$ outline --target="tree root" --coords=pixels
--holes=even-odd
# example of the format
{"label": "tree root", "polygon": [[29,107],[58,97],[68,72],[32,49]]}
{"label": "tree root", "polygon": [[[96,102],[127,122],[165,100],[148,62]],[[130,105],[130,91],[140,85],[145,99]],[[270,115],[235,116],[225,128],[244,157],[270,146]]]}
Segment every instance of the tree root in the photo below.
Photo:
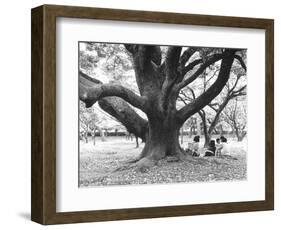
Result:
{"label": "tree root", "polygon": [[138,162],[141,158],[142,157],[138,157],[133,159],[125,161],[123,162],[126,164],[130,164]]}
{"label": "tree root", "polygon": [[111,173],[123,171],[128,170],[136,166],[135,165],[134,163],[131,164],[129,164],[121,166],[111,171]]}
{"label": "tree root", "polygon": [[149,168],[153,167],[158,162],[151,159],[148,157],[143,157],[143,158],[131,160],[126,162],[126,164],[119,167],[113,170],[112,173],[115,172],[123,171],[128,170],[134,168],[135,168],[141,172],[147,172]]}
{"label": "tree root", "polygon": [[156,159],[154,159],[151,155],[147,156],[146,157],[143,151],[139,157],[124,162],[124,165],[121,166],[113,170],[112,172],[117,172],[127,170],[134,168],[139,171],[145,173],[143,172],[148,172],[150,168],[158,164],[159,160],[164,159],[166,158],[169,163],[175,162],[186,161],[186,160],[194,162],[196,161],[193,157],[187,154],[183,151],[183,150],[179,149],[173,154],[162,158]]}
{"label": "tree root", "polygon": [[157,162],[153,160],[148,157],[145,157],[141,159],[137,162],[136,161],[136,166],[139,171],[142,172],[147,172],[149,168],[153,167],[156,163]]}

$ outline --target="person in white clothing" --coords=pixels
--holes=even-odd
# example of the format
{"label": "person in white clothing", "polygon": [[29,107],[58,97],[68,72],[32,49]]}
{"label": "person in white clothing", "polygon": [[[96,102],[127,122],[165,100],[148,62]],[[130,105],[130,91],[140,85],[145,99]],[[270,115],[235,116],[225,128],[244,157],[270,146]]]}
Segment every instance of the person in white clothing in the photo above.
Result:
{"label": "person in white clothing", "polygon": [[229,150],[227,140],[228,139],[223,136],[221,136],[220,140],[221,138],[221,144],[222,146],[221,151],[221,155],[229,155]]}

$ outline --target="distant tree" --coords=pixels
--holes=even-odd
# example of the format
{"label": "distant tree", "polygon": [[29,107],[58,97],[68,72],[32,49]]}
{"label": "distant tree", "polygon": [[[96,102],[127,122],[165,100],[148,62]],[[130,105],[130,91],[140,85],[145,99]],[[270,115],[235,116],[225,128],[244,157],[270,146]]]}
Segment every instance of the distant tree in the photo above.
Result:
{"label": "distant tree", "polygon": [[137,136],[135,136],[136,142],[136,148],[139,148],[139,141]]}
{"label": "distant tree", "polygon": [[94,111],[94,109],[93,107],[89,108],[85,108],[85,104],[80,102],[80,110],[79,117],[80,123],[79,121],[80,127],[80,131],[81,139],[83,139],[84,138],[86,143],[88,143],[88,136],[90,133],[93,137],[93,142],[95,146],[95,135],[96,131],[98,128],[98,119],[97,115]]}
{"label": "distant tree", "polygon": [[236,100],[231,103],[224,111],[223,113],[224,121],[228,123],[231,127],[237,138],[237,142],[238,140],[239,142],[243,140],[247,133],[246,129],[247,123],[247,111],[246,104],[245,100],[239,100],[237,97]]}

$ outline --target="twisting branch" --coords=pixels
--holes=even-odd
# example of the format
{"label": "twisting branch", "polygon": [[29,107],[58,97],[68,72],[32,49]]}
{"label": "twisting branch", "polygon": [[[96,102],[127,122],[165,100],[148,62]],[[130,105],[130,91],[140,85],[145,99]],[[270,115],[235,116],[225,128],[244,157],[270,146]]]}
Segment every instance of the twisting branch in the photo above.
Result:
{"label": "twisting branch", "polygon": [[213,111],[217,113],[218,111],[217,107],[216,109],[215,106],[212,104],[207,105],[213,110],[215,110]]}
{"label": "twisting branch", "polygon": [[197,98],[196,97],[195,93],[193,89],[189,87],[186,88],[191,92],[193,99]]}
{"label": "twisting branch", "polygon": [[205,84],[207,85],[207,83],[211,81],[217,74],[217,73],[219,70],[219,68],[216,68],[216,69],[213,73],[211,77],[207,80]]}
{"label": "twisting branch", "polygon": [[240,89],[234,90],[232,91],[230,95],[232,98],[239,96],[243,96],[246,95],[245,88],[246,90],[247,85],[242,86]]}
{"label": "twisting branch", "polygon": [[[203,108],[205,105],[210,103],[221,91],[227,82],[229,78],[230,72],[234,59],[234,57],[236,50],[230,49],[226,49],[222,55],[217,56],[213,56],[212,64],[213,63],[217,60],[222,59],[220,70],[217,78],[215,82],[202,94],[189,104],[185,106],[177,112],[177,117],[179,122],[182,123],[189,117]],[[206,67],[210,65],[211,64],[209,64],[201,71],[203,72]],[[183,85],[187,84],[185,80]],[[210,63],[210,59],[209,62],[207,61],[208,63]]]}
{"label": "twisting branch", "polygon": [[202,59],[198,59],[194,61],[190,62],[187,66],[186,64],[189,60],[198,50],[199,49],[195,47],[191,47],[184,51],[180,58],[178,69],[179,75],[177,79],[177,83],[181,82],[187,72],[191,70],[197,65],[202,62]]}
{"label": "twisting branch", "polygon": [[90,87],[88,87],[80,83],[79,86],[79,98],[85,103],[87,108],[90,107],[96,102],[101,99],[105,97],[115,96],[119,97],[123,99],[132,105],[144,111],[146,110],[145,108],[146,98],[137,95],[132,91],[120,85],[116,84],[101,84]]}
{"label": "twisting branch", "polygon": [[139,90],[140,94],[142,95],[147,92],[145,89],[149,84],[149,87],[155,91],[160,91],[160,86],[164,80],[160,73],[161,65],[161,51],[159,46],[147,45],[125,45],[127,50],[131,51],[132,58],[135,74],[136,80]]}
{"label": "twisting branch", "polygon": [[186,100],[182,98],[183,97],[179,95],[178,97],[186,106],[187,104]]}
{"label": "twisting branch", "polygon": [[168,102],[168,98],[176,81],[179,76],[179,73],[177,69],[179,61],[182,48],[183,47],[172,46],[168,48],[167,55],[165,61],[166,74],[165,79],[162,86],[162,98],[160,103],[162,107],[162,108],[165,112]]}
{"label": "twisting branch", "polygon": [[231,88],[229,84],[227,84],[228,94],[229,96],[231,94],[236,87],[238,83],[241,76],[242,75],[238,75],[236,78],[235,82]]}
{"label": "twisting branch", "polygon": [[201,75],[207,67],[222,59],[224,55],[222,54],[215,54],[208,58],[208,60],[203,63],[193,75],[186,79],[185,79],[178,84],[177,86],[178,90],[182,89],[183,88],[191,83]]}
{"label": "twisting branch", "polygon": [[187,105],[189,104],[185,101],[192,102],[196,97],[194,90],[192,88],[188,87],[188,89],[191,93],[192,97],[189,97],[185,92],[181,91],[180,92],[178,96],[179,99],[186,105]]}
{"label": "twisting branch", "polygon": [[194,68],[194,67],[203,62],[203,59],[197,59],[193,61],[186,66],[182,68],[184,69],[181,70],[181,79],[182,77],[181,81],[183,79],[186,74]]}
{"label": "twisting branch", "polygon": [[193,54],[197,52],[198,50],[198,48],[194,47],[190,47],[186,50],[185,50],[181,56],[180,60],[179,64],[180,62],[180,67],[183,68],[189,60]]}
{"label": "twisting branch", "polygon": [[124,125],[127,130],[129,133],[133,133],[135,136],[140,137],[144,142],[146,139],[146,134],[148,130],[148,121],[144,119],[137,114],[134,109],[130,108],[132,107],[122,99],[117,97],[109,97],[98,101],[100,108],[115,118]]}
{"label": "twisting branch", "polygon": [[241,56],[237,55],[234,56],[236,60],[237,59],[240,63],[240,64],[245,71],[247,71],[247,67]]}
{"label": "twisting branch", "polygon": [[[144,141],[145,141],[146,135],[148,128],[148,121],[139,116],[136,112],[127,102],[122,99],[118,97],[106,97],[104,98],[99,100],[98,103],[101,109],[112,116],[124,125],[128,131],[128,132],[132,133],[138,137],[139,137]],[[102,84],[102,82],[96,79],[89,76],[81,71],[80,70],[79,79],[80,83],[89,87],[91,87],[94,85],[98,84]]]}
{"label": "twisting branch", "polygon": [[167,77],[172,78],[177,76],[174,75],[177,69],[177,68],[179,61],[182,48],[183,47],[174,46],[172,46],[168,48],[167,54],[165,62],[167,71]]}

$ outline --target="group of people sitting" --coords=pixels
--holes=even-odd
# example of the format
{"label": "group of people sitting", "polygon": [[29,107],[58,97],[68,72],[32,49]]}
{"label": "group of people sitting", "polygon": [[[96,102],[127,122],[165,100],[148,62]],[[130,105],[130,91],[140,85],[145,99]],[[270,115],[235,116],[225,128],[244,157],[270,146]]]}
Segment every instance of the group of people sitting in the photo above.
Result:
{"label": "group of people sitting", "polygon": [[215,140],[211,140],[208,145],[207,147],[200,149],[199,146],[200,140],[200,136],[195,136],[192,143],[189,143],[188,149],[185,151],[191,152],[192,156],[196,157],[203,156],[209,157],[210,156],[219,156],[228,154],[227,142],[227,138],[226,138],[223,136],[220,137]]}

